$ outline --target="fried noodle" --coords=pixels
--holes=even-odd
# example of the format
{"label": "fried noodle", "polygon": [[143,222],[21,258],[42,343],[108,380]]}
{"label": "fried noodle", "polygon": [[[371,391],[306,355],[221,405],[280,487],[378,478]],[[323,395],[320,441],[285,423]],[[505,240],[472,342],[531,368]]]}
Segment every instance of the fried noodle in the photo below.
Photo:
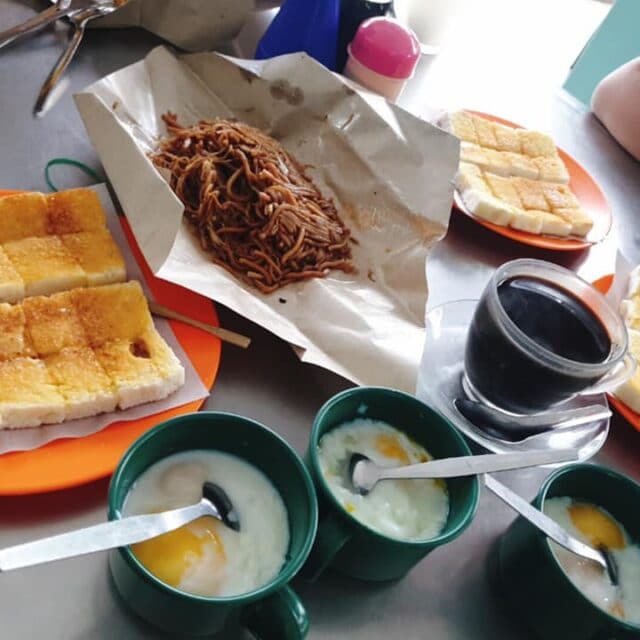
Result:
{"label": "fried noodle", "polygon": [[170,170],[172,188],[184,205],[187,218],[199,238],[201,245],[214,262],[264,293],[270,293],[292,282],[325,276],[333,269],[353,273],[350,232],[341,219],[332,200],[324,197],[299,164],[285,150],[280,143],[258,130],[245,124],[222,119],[210,121],[204,120],[191,127],[182,127],[173,113],[163,115],[169,135],[151,156],[154,165]]}

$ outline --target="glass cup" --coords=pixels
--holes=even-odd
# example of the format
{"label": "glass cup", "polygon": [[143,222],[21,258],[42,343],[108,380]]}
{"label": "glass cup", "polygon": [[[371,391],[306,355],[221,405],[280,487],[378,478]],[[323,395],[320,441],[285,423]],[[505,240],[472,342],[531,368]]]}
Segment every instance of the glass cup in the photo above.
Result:
{"label": "glass cup", "polygon": [[[463,386],[468,394],[490,406],[517,413],[527,413],[541,411],[581,394],[594,394],[612,390],[630,378],[635,370],[635,359],[627,352],[628,340],[626,328],[621,317],[602,294],[572,271],[544,261],[529,259],[521,259],[506,263],[496,270],[484,291],[474,313],[466,342]],[[598,362],[583,362],[562,356],[542,344],[519,328],[504,308],[498,293],[498,286],[513,278],[525,278],[535,280],[572,294],[605,330],[610,341],[610,349],[605,358]],[[526,311],[532,314],[547,314],[541,321],[549,324],[549,315],[553,310],[532,307]]]}

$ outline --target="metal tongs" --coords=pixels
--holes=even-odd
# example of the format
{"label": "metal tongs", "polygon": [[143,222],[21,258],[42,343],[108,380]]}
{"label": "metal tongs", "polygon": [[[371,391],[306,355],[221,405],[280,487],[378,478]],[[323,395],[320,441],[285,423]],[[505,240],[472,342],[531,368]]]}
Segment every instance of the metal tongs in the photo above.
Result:
{"label": "metal tongs", "polygon": [[83,37],[86,24],[92,19],[110,14],[128,2],[128,0],[59,0],[53,5],[36,16],[12,28],[0,33],[0,49],[21,38],[39,30],[61,18],[68,17],[72,24],[72,34],[66,49],[59,59],[41,88],[34,110],[35,115],[41,113],[48,97],[72,59]]}

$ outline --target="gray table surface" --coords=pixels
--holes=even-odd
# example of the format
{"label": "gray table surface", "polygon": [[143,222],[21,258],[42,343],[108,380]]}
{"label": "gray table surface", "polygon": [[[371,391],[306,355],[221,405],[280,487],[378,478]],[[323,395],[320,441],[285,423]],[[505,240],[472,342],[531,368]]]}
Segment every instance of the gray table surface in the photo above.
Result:
{"label": "gray table surface", "polygon": [[[522,637],[525,633],[510,621],[488,589],[485,565],[488,549],[514,516],[492,497],[483,493],[477,515],[471,527],[456,541],[435,551],[403,580],[393,584],[370,586],[331,575],[314,585],[297,584],[312,619],[310,638],[382,639],[402,635],[405,639],[456,640],[504,640]],[[78,90],[98,78],[140,58],[159,41],[139,31],[90,32],[67,76],[66,93],[44,118],[33,120],[30,110],[41,83],[63,44],[62,26],[2,52],[0,64],[0,187],[46,190],[42,169],[49,158],[67,155],[96,167],[100,167],[70,98],[70,90]],[[127,614],[110,584],[105,555],[96,555],[0,576],[0,638],[15,640],[47,637],[51,640],[124,639],[158,638],[158,632]],[[314,413],[326,399],[349,383],[321,369],[300,363],[287,345],[230,311],[218,308],[222,325],[246,333],[254,340],[250,351],[224,347],[220,373],[206,408],[236,412],[263,421],[285,436],[299,452],[304,451]],[[616,229],[608,242],[587,254],[557,255],[541,252],[499,238],[457,214],[452,217],[449,234],[437,247],[429,261],[430,307],[455,298],[477,297],[494,267],[516,256],[544,257],[571,266],[591,278],[612,271]],[[544,105],[552,115],[550,125],[559,144],[585,165],[603,187],[614,211],[620,246],[629,258],[639,263],[640,165],[618,147],[594,119],[571,101],[557,94],[544,96]],[[51,495],[0,499],[0,547],[94,523],[104,520],[107,480]],[[613,418],[610,438],[596,460],[640,479],[640,436],[618,417]],[[503,475],[502,480],[531,499],[547,472],[535,470]],[[27,17],[40,3],[0,0],[0,29]],[[64,172],[64,187],[87,183],[83,175]]]}

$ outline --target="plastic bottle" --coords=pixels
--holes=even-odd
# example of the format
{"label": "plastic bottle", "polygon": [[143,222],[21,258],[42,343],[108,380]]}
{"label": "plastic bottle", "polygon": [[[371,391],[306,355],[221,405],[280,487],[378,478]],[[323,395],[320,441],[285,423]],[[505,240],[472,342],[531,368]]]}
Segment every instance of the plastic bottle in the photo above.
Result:
{"label": "plastic bottle", "polygon": [[255,56],[258,59],[264,59],[288,53],[303,51],[331,70],[336,71],[336,59],[340,0],[286,0],[258,44]]}

